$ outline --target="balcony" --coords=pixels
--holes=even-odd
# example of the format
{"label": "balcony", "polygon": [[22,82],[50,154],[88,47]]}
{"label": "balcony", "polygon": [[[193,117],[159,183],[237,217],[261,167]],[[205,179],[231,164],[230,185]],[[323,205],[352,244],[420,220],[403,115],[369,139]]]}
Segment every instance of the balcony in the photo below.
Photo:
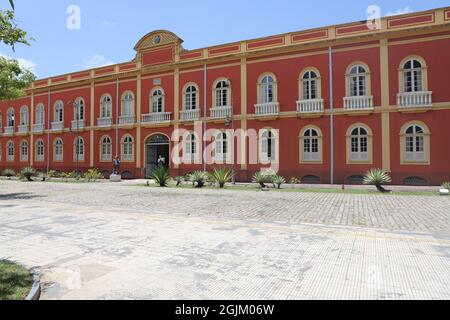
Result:
{"label": "balcony", "polygon": [[27,134],[29,130],[29,125],[21,125],[19,126],[18,127],[18,133],[21,134]]}
{"label": "balcony", "polygon": [[73,120],[71,123],[71,130],[74,131],[83,130],[85,127],[85,120]]}
{"label": "balcony", "polygon": [[218,107],[212,108],[210,109],[211,113],[211,118],[214,119],[225,119],[230,118],[233,114],[233,108],[230,106],[226,106],[222,107]]}
{"label": "balcony", "polygon": [[134,125],[136,122],[136,117],[133,115],[129,115],[131,116],[120,116],[119,119],[119,125]]}
{"label": "balcony", "polygon": [[399,108],[406,109],[424,108],[428,108],[432,107],[432,92],[427,92],[423,91],[421,92],[417,92],[399,93],[397,96],[397,104]]}
{"label": "balcony", "polygon": [[32,127],[33,134],[34,133],[42,133],[44,130],[44,124],[34,124]]}
{"label": "balcony", "polygon": [[64,129],[64,122],[54,122],[52,123],[51,124],[51,130],[54,131],[63,131]]}
{"label": "balcony", "polygon": [[171,119],[171,113],[169,112],[160,112],[156,113],[153,113],[142,115],[142,123],[146,124],[150,123],[151,124],[166,123],[170,123]]}
{"label": "balcony", "polygon": [[200,119],[200,110],[184,110],[180,112],[180,120],[183,121],[199,121]]}
{"label": "balcony", "polygon": [[112,118],[98,118],[97,121],[97,126],[99,127],[103,127],[103,128],[107,127],[107,128],[112,126]]}
{"label": "balcony", "polygon": [[374,109],[373,100],[373,96],[355,96],[353,97],[344,97],[344,108],[345,110],[354,111],[370,111]]}
{"label": "balcony", "polygon": [[297,101],[297,113],[301,115],[316,114],[324,113],[324,100],[322,99],[310,99],[308,100],[303,100]]}
{"label": "balcony", "polygon": [[14,133],[14,127],[5,127],[4,135],[13,135]]}
{"label": "balcony", "polygon": [[257,104],[255,106],[255,114],[258,116],[268,116],[279,115],[280,111],[280,106],[278,102],[271,102],[273,103],[269,103]]}

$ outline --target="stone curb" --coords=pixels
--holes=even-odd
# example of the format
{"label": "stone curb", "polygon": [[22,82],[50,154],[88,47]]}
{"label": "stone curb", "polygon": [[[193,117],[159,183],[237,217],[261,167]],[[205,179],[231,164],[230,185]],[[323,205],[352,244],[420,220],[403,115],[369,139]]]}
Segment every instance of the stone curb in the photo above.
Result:
{"label": "stone curb", "polygon": [[29,271],[33,274],[34,282],[29,294],[28,295],[25,299],[25,300],[30,301],[34,301],[39,300],[41,291],[40,277],[40,273],[38,269],[36,268],[34,268]]}

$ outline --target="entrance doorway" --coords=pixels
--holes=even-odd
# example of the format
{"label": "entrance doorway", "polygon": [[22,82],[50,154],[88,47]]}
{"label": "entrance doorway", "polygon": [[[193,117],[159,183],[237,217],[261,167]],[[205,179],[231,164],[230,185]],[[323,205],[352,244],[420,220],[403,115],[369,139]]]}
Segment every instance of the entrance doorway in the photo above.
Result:
{"label": "entrance doorway", "polygon": [[163,156],[166,160],[166,166],[169,167],[170,161],[170,142],[168,138],[164,135],[160,134],[157,134],[150,137],[146,140],[146,177],[148,178],[158,166],[158,160],[159,156]]}

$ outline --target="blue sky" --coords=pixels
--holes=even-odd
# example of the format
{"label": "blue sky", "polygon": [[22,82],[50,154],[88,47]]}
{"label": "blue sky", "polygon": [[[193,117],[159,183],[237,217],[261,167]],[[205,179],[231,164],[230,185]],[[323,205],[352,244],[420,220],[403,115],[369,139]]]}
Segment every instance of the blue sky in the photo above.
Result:
{"label": "blue sky", "polygon": [[[374,4],[380,6],[382,15],[418,11],[450,5],[450,1],[426,0],[373,0],[307,1],[279,0],[275,1],[243,0],[214,1],[208,0],[187,1],[115,0],[57,0],[43,0],[35,1],[15,0],[16,12],[20,27],[26,29],[35,40],[30,47],[18,45],[15,52],[4,45],[0,45],[0,55],[21,59],[22,63],[33,68],[39,78],[66,73],[107,64],[129,61],[134,57],[133,47],[142,36],[155,29],[168,29],[183,38],[185,49],[192,49],[275,34],[334,24],[367,19],[367,7]],[[81,10],[81,29],[68,30],[66,23],[69,16],[66,12],[69,5],[77,5]],[[7,0],[0,0],[0,8],[8,9]]]}

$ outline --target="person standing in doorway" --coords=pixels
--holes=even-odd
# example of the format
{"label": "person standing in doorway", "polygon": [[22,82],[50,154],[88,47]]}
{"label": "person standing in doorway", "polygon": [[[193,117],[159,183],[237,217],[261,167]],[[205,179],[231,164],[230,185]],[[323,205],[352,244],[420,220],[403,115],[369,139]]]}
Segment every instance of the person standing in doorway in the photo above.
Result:
{"label": "person standing in doorway", "polygon": [[160,168],[165,167],[166,163],[166,160],[165,159],[161,154],[158,159],[157,164],[158,168]]}

